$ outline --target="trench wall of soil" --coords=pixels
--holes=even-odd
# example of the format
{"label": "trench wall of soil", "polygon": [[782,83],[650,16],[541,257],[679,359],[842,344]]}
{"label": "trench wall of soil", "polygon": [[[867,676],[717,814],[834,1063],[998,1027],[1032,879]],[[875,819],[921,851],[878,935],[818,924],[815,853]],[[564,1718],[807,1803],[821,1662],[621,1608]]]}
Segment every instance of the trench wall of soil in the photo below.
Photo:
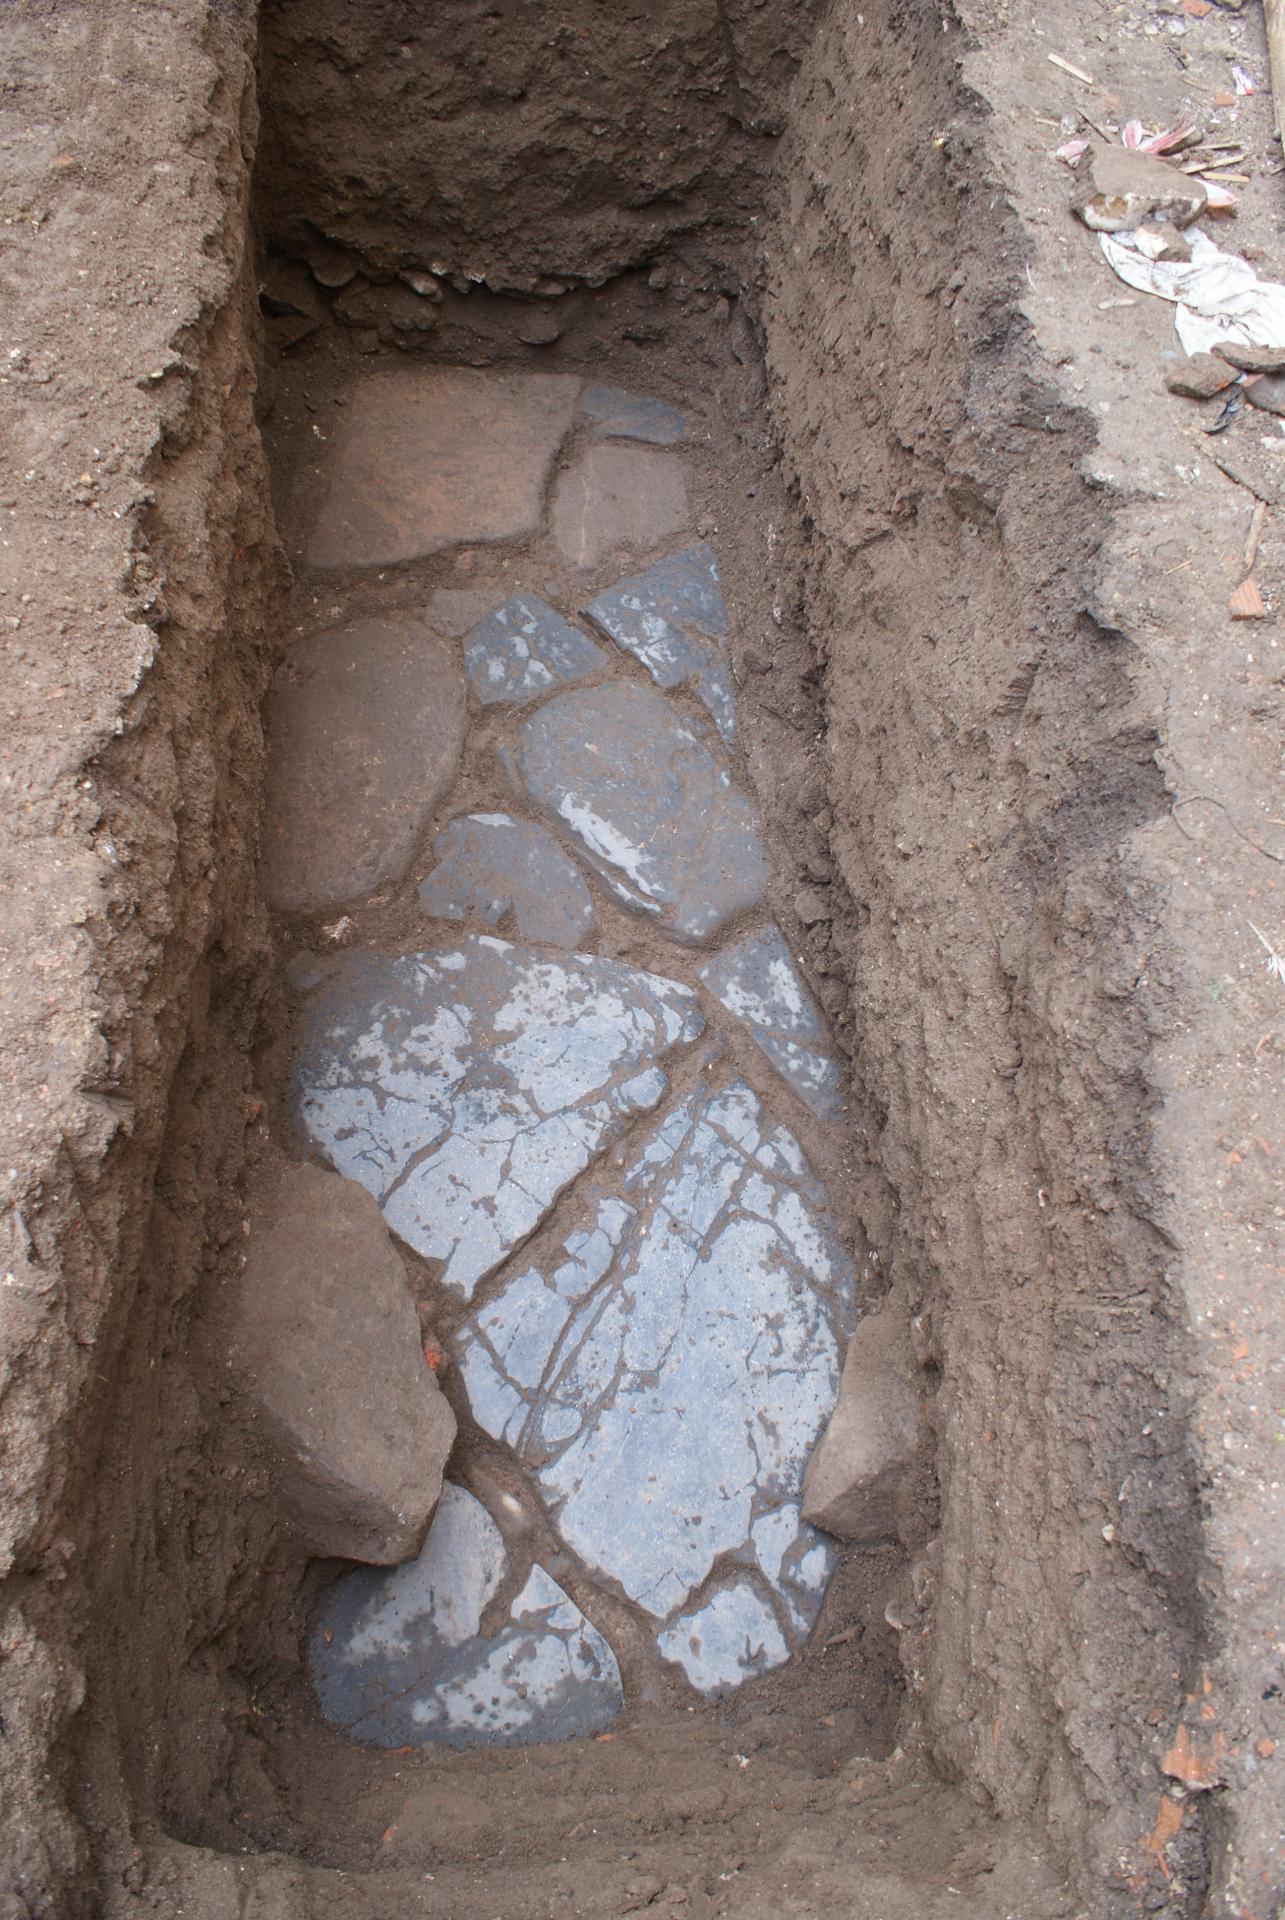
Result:
{"label": "trench wall of soil", "polygon": [[251,10],[193,5],[163,10],[6,8],[2,30],[9,188],[2,265],[6,299],[4,607],[8,713],[3,838],[5,1259],[0,1304],[0,1666],[2,1676],[0,1913],[25,1916],[101,1912],[105,1886],[132,1870],[132,1809],[148,1807],[167,1768],[199,1782],[226,1766],[229,1740],[213,1644],[250,1600],[236,1589],[266,1559],[266,1523],[227,1481],[216,1416],[186,1358],[189,1309],[240,1231],[237,1184],[247,1123],[246,1066],[268,954],[255,870],[262,750],[259,705],[269,668],[268,610],[281,579],[255,419],[257,275],[248,243],[248,183],[257,119]]}
{"label": "trench wall of soil", "polygon": [[[1138,690],[1133,643],[1089,615],[1107,512],[1078,471],[1089,430],[1062,402],[1017,310],[1023,239],[989,170],[980,105],[959,87],[958,51],[934,11],[874,3],[862,12],[833,8],[806,58],[775,167],[781,199],[768,229],[757,291],[773,412],[810,537],[804,615],[823,679],[831,854],[846,904],[813,950],[816,965],[842,969],[851,997],[862,1146],[884,1182],[868,1225],[915,1317],[921,1360],[941,1378],[935,1404],[942,1527],[916,1565],[903,1655],[921,1733],[938,1763],[1010,1812],[1046,1821],[1064,1857],[1128,1902],[1127,1869],[1156,1807],[1156,1728],[1176,1721],[1199,1648],[1197,1507],[1184,1427],[1183,1322],[1147,1156],[1155,1097],[1148,1055],[1169,1020],[1158,897],[1142,878],[1130,840],[1167,807],[1153,712]],[[1191,1838],[1188,1896],[1198,1898],[1204,1865]]]}

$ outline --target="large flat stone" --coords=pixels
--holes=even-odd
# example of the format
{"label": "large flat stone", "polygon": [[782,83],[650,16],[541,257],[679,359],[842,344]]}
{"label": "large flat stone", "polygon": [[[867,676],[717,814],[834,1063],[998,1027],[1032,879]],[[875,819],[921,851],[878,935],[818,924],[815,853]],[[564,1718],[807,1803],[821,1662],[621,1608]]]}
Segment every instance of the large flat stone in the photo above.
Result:
{"label": "large flat stone", "polygon": [[452,821],[434,840],[435,865],[419,889],[420,902],[429,916],[475,922],[494,929],[511,912],[519,938],[566,947],[578,947],[593,930],[595,916],[591,894],[577,866],[544,828],[501,814],[475,814]]}
{"label": "large flat stone", "polygon": [[704,542],[660,561],[640,575],[620,581],[593,600],[584,611],[605,634],[641,662],[660,688],[669,689],[690,683],[714,719],[722,739],[730,743],[735,731],[735,693],[718,644],[726,635],[727,611],[713,550]]}
{"label": "large flat stone", "polygon": [[[563,1538],[582,1560],[662,1622],[672,1623],[719,1562],[762,1599],[778,1626],[772,1656],[783,1658],[811,1627],[832,1563],[825,1545],[800,1518],[803,1469],[835,1399],[851,1274],[817,1184],[794,1137],[771,1121],[746,1085],[688,1097],[640,1148],[616,1195],[600,1200],[590,1224],[566,1239],[562,1261],[528,1268],[473,1317],[459,1338],[460,1367],[475,1418],[533,1471]],[[682,1661],[681,1635],[664,1648]]]}
{"label": "large flat stone", "polygon": [[273,685],[268,716],[270,743],[263,850],[263,881],[269,903],[282,911],[321,911],[357,900],[382,883],[403,877],[419,835],[454,780],[463,743],[466,709],[462,675],[454,650],[413,621],[367,620],[293,645]]}
{"label": "large flat stone", "polygon": [[472,629],[465,643],[466,664],[476,695],[485,706],[499,703],[522,704],[594,672],[608,663],[605,651],[534,595],[516,594]]}
{"label": "large flat stone", "polygon": [[699,977],[730,1013],[747,1025],[763,1053],[803,1100],[821,1118],[836,1118],[840,1111],[838,1064],[825,1051],[826,1035],[821,1016],[802,983],[780,930],[774,926],[745,935],[700,967]]}
{"label": "large flat stone", "polygon": [[532,952],[480,935],[449,948],[392,957],[358,952],[343,955],[304,1004],[295,1093],[303,1123],[332,1164],[373,1192],[389,1225],[421,1255],[443,1262],[442,1281],[465,1297],[531,1233],[560,1194],[619,1133],[630,1117],[657,1104],[668,1084],[657,1062],[673,1047],[695,1039],[703,1027],[691,989],[611,961]]}
{"label": "large flat stone", "polygon": [[310,1553],[396,1565],[419,1551],[438,1498],[457,1424],[422,1351],[418,1317],[403,1267],[373,1199],[360,1185],[317,1167],[302,1165],[286,1169],[266,1205],[254,1216],[245,1265],[230,1288],[225,1322],[230,1364],[254,1412],[271,1470],[272,1496],[286,1525]]}
{"label": "large flat stone", "polygon": [[460,1748],[557,1740],[595,1733],[612,1722],[624,1704],[617,1665],[609,1646],[545,1569],[535,1564],[496,1633],[481,1635],[482,1614],[511,1573],[501,1534],[481,1504],[464,1489],[448,1484],[420,1558],[389,1576],[354,1570],[332,1586],[319,1608],[310,1642],[310,1664],[323,1714],[330,1723],[366,1744],[386,1747],[431,1744]]}
{"label": "large flat stone", "polygon": [[599,385],[587,387],[582,398],[583,410],[603,437],[639,441],[664,446],[676,444],[685,438],[687,430],[686,418],[673,404],[653,396],[639,395],[622,389]]}
{"label": "large flat stone", "polygon": [[589,860],[624,904],[653,918],[678,939],[697,944],[709,938],[734,913],[758,903],[768,874],[752,808],[706,745],[660,695],[630,684],[571,690],[553,699],[523,724],[518,751],[519,772],[534,802],[578,837]]}
{"label": "large flat stone", "polygon": [[375,374],[357,389],[329,461],[329,486],[306,553],[310,564],[324,568],[374,566],[421,558],[453,545],[521,538],[540,527],[544,486],[552,461],[574,418],[580,382],[564,375],[507,375],[437,367]]}
{"label": "large flat stone", "polygon": [[679,456],[646,447],[609,443],[589,446],[570,469],[559,477],[552,506],[552,532],[567,563],[584,571],[597,568],[622,552],[642,551],[686,529],[689,521],[685,471]]}

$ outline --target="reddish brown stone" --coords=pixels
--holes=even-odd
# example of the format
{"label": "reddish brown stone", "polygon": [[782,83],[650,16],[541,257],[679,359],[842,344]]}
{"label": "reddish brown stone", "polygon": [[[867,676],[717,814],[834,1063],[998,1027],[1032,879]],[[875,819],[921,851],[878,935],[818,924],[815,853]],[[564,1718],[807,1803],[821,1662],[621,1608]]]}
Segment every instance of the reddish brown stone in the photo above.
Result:
{"label": "reddish brown stone", "polygon": [[456,544],[497,541],[527,535],[539,527],[544,484],[554,456],[572,421],[580,382],[564,375],[484,375],[464,369],[407,370],[378,374],[359,387],[332,461],[329,488],[306,553],[311,564],[320,567],[383,565],[422,557]]}

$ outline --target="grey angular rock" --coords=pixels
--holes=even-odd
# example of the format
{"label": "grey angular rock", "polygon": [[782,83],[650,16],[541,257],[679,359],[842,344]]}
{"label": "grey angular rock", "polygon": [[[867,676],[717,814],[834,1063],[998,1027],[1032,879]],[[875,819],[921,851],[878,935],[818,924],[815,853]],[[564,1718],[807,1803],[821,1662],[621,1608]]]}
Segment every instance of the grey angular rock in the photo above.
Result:
{"label": "grey angular rock", "polygon": [[511,911],[517,933],[522,939],[575,948],[592,933],[595,918],[592,897],[579,869],[544,828],[501,814],[474,814],[453,821],[435,837],[433,852],[436,864],[418,890],[422,907],[432,917],[474,921],[495,928]]}
{"label": "grey angular rock", "polygon": [[559,1195],[619,1133],[630,1117],[657,1104],[668,1084],[658,1062],[671,1048],[694,1040],[703,1026],[691,989],[608,960],[529,952],[489,936],[476,936],[451,947],[393,957],[355,951],[341,955],[301,1009],[302,1042],[294,1080],[299,1113],[312,1139],[338,1169],[366,1186],[378,1199],[387,1223],[421,1255],[443,1262],[442,1281],[465,1298],[532,1232]]}
{"label": "grey angular rock", "polygon": [[700,738],[657,693],[631,685],[604,685],[560,694],[523,724],[517,755],[518,772],[534,802],[576,836],[593,866],[624,905],[652,917],[676,938],[693,944],[708,940],[734,913],[758,903],[768,872],[752,808]]}
{"label": "grey angular rock", "polygon": [[293,646],[274,682],[268,714],[270,742],[264,827],[263,878],[268,902],[282,911],[322,911],[354,901],[384,882],[399,879],[409,866],[416,840],[458,771],[465,726],[464,682],[453,650],[414,621],[368,620],[334,630]]}
{"label": "grey angular rock", "polygon": [[620,581],[593,600],[585,610],[588,618],[604,633],[641,662],[658,686],[666,690],[691,683],[714,719],[722,740],[730,742],[735,732],[735,695],[730,676],[717,644],[726,636],[726,606],[713,550],[704,542],[660,561],[640,575]]}
{"label": "grey angular rock", "polygon": [[465,658],[473,688],[484,706],[499,703],[524,704],[558,686],[578,680],[606,665],[605,651],[535,596],[522,593],[513,596],[474,628],[465,641]]}
{"label": "grey angular rock", "polygon": [[309,1164],[286,1169],[267,1205],[255,1216],[245,1265],[231,1288],[223,1320],[231,1366],[253,1410],[271,1462],[273,1495],[285,1522],[310,1553],[394,1565],[419,1551],[439,1494],[457,1422],[424,1359],[416,1311],[405,1272],[374,1201],[359,1184]]}
{"label": "grey angular rock", "polygon": [[924,1443],[926,1425],[922,1393],[915,1376],[908,1322],[898,1307],[888,1305],[862,1319],[849,1345],[837,1405],[808,1467],[804,1483],[803,1513],[812,1524],[845,1541],[867,1542],[894,1535],[898,1529],[899,1495]]}
{"label": "grey angular rock", "polygon": [[362,1743],[385,1747],[431,1744],[460,1748],[557,1740],[594,1733],[611,1723],[624,1705],[616,1661],[607,1643],[544,1568],[535,1564],[497,1634],[483,1638],[480,1620],[510,1571],[502,1535],[480,1503],[464,1489],[448,1484],[420,1558],[390,1575],[355,1570],[331,1587],[317,1613],[309,1648],[311,1670],[325,1719]]}
{"label": "grey angular rock", "polygon": [[589,446],[558,481],[553,498],[551,528],[558,546],[569,565],[586,570],[595,569],[623,550],[642,550],[684,530],[689,522],[685,471],[678,456],[652,448],[609,443]]}
{"label": "grey angular rock", "polygon": [[583,410],[604,437],[640,441],[662,446],[675,445],[686,437],[687,423],[681,411],[670,403],[653,396],[640,395],[618,388],[596,385],[586,388],[582,398]]}
{"label": "grey angular rock", "polygon": [[702,966],[698,976],[731,1014],[746,1023],[763,1053],[810,1108],[822,1118],[835,1118],[841,1112],[838,1063],[824,1051],[827,1036],[819,1012],[800,979],[780,929],[771,926],[744,936]]}
{"label": "grey angular rock", "polygon": [[[541,522],[544,485],[555,454],[574,417],[579,391],[577,379],[553,374],[507,375],[441,367],[374,374],[357,389],[336,443],[326,452],[327,490],[306,554],[316,567],[377,566],[428,556],[452,545],[514,539],[535,531]],[[434,312],[424,305],[421,318]]]}
{"label": "grey angular rock", "polygon": [[475,1418],[531,1468],[566,1544],[660,1621],[671,1621],[723,1555],[735,1556],[779,1623],[780,1658],[809,1630],[829,1575],[831,1555],[801,1519],[798,1503],[803,1471],[836,1390],[851,1270],[797,1141],[769,1119],[750,1089],[739,1082],[724,1091],[689,1096],[638,1151],[616,1195],[600,1199],[591,1225],[567,1237],[561,1262],[524,1271],[468,1323],[459,1341],[460,1367]]}

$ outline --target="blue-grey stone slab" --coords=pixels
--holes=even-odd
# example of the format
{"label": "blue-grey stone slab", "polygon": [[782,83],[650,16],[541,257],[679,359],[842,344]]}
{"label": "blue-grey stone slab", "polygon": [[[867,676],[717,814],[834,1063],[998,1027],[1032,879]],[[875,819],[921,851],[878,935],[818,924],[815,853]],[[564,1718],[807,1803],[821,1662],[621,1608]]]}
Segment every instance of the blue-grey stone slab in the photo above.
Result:
{"label": "blue-grey stone slab", "polygon": [[836,1118],[841,1111],[838,1065],[824,1050],[827,1038],[821,1016],[801,980],[779,928],[772,926],[746,935],[701,966],[699,977],[732,1015],[746,1023],[763,1053],[813,1111],[823,1118]]}
{"label": "blue-grey stone slab", "polygon": [[597,385],[586,388],[582,402],[584,411],[605,437],[636,440],[664,446],[676,444],[686,437],[687,423],[682,412],[673,404],[653,396],[638,395],[619,388]]}
{"label": "blue-grey stone slab", "polygon": [[577,866],[543,827],[517,820],[506,814],[478,814],[457,818],[437,835],[432,848],[436,864],[418,890],[422,907],[431,917],[476,921],[493,928],[512,910],[517,933],[525,939],[575,948],[592,933],[595,918],[591,894]]}
{"label": "blue-grey stone slab", "polygon": [[701,1692],[712,1696],[730,1690],[748,1678],[759,1676],[784,1663],[790,1651],[772,1606],[750,1581],[744,1579],[716,1591],[702,1606],[680,1614],[657,1638],[662,1654],[682,1665],[693,1685]]}
{"label": "blue-grey stone slab", "polygon": [[500,1531],[480,1503],[464,1489],[447,1483],[419,1558],[391,1571],[358,1569],[341,1577],[325,1596],[314,1623],[308,1657],[325,1720],[365,1744],[388,1747],[435,1743],[457,1748],[557,1740],[598,1732],[617,1716],[623,1703],[617,1663],[607,1643],[547,1572],[535,1564],[497,1634],[481,1636],[482,1612],[499,1591],[509,1569]]}
{"label": "blue-grey stone slab", "polygon": [[464,1298],[531,1233],[561,1192],[618,1134],[633,1114],[655,1107],[668,1086],[659,1059],[703,1028],[691,989],[610,960],[533,953],[489,936],[473,936],[453,947],[393,957],[358,951],[343,954],[302,1008],[303,1038],[295,1075],[297,1108],[312,1139],[336,1168],[373,1192],[390,1227],[424,1257],[443,1262],[442,1280]]}
{"label": "blue-grey stone slab", "polygon": [[740,1082],[723,1091],[692,1094],[654,1129],[612,1196],[601,1199],[588,1226],[566,1239],[563,1259],[527,1268],[466,1325],[457,1344],[462,1376],[478,1423],[511,1446],[534,1474],[565,1543],[662,1622],[671,1622],[721,1558],[737,1563],[772,1604],[781,1657],[810,1630],[832,1564],[824,1542],[799,1516],[803,1470],[835,1403],[853,1279],[821,1190],[792,1134],[772,1122],[751,1090]]}
{"label": "blue-grey stone slab", "polygon": [[589,861],[626,906],[649,915],[676,938],[689,943],[703,943],[732,915],[759,902],[768,874],[753,809],[699,735],[658,694],[640,686],[609,684],[561,693],[523,723],[517,757],[519,774],[534,802],[578,838]]}
{"label": "blue-grey stone slab", "polygon": [[730,742],[735,731],[735,694],[717,644],[726,636],[727,615],[716,559],[710,547],[704,542],[659,561],[641,575],[621,580],[594,599],[585,610],[587,617],[606,635],[637,658],[660,687],[668,690],[690,682],[713,718],[723,741]]}
{"label": "blue-grey stone slab", "polygon": [[482,704],[526,704],[557,686],[567,684],[598,670],[608,658],[600,647],[537,597],[519,592],[469,632],[464,644],[466,666],[474,689]]}

